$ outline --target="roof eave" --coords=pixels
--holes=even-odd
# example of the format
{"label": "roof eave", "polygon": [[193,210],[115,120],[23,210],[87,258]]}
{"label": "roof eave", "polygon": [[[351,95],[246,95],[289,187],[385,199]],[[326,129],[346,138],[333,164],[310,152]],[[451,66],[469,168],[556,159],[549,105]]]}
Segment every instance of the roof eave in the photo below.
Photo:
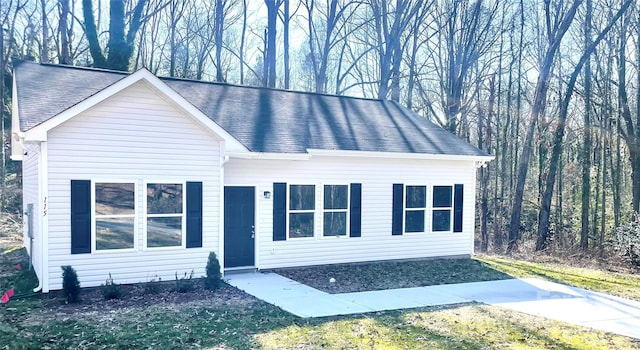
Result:
{"label": "roof eave", "polygon": [[443,160],[466,161],[470,161],[486,163],[494,159],[496,157],[489,155],[472,155],[450,154],[411,153],[401,152],[388,152],[366,151],[340,150],[307,149],[307,153],[313,156],[353,157],[364,158],[379,158],[402,159],[431,160]]}
{"label": "roof eave", "polygon": [[470,161],[480,166],[496,158],[490,155],[464,155],[442,154],[414,153],[365,151],[342,150],[307,149],[305,153],[285,153],[263,152],[226,152],[227,158],[244,159],[269,160],[308,160],[315,156],[324,157],[370,158],[399,159],[430,160]]}

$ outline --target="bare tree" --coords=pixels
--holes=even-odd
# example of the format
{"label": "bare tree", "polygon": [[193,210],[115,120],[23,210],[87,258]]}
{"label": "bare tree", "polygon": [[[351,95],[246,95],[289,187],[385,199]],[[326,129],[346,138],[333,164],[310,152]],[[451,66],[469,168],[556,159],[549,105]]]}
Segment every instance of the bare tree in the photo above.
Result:
{"label": "bare tree", "polygon": [[360,5],[360,2],[348,1],[337,1],[327,0],[323,4],[319,4],[314,0],[306,0],[303,4],[306,10],[307,20],[308,41],[309,47],[308,59],[312,69],[314,85],[314,91],[319,92],[326,92],[327,88],[330,59],[338,45],[346,39],[346,35],[342,35],[342,28],[345,28]]}
{"label": "bare tree", "polygon": [[[618,54],[616,58],[618,63],[618,102],[620,106],[620,112],[622,119],[624,125],[618,128],[627,146],[631,166],[632,194],[632,209],[635,213],[640,212],[640,108],[640,99],[637,103],[637,109],[635,117],[633,116],[630,105],[627,77],[627,66],[628,60],[627,43],[630,35],[629,31],[631,15],[624,17],[621,27],[620,33]],[[638,40],[636,56],[637,62],[640,62],[640,38]],[[640,88],[637,88],[638,94],[636,98],[640,97]],[[637,23],[636,27],[640,26],[640,18]],[[637,74],[639,84],[640,82],[640,74]],[[639,36],[640,36],[640,29],[637,29]],[[640,13],[640,10],[635,11]]]}
{"label": "bare tree", "polygon": [[[137,33],[142,23],[142,16],[147,0],[137,0],[132,12],[129,16],[125,12],[125,5],[126,1],[120,0],[110,0],[109,22],[109,37],[106,50],[107,55],[106,58],[100,44],[94,13],[92,0],[82,0],[84,20],[84,27],[89,45],[94,67],[128,71],[134,48],[133,44]],[[125,35],[125,28],[128,22],[128,29]]]}
{"label": "bare tree", "polygon": [[540,210],[538,230],[538,237],[536,245],[536,250],[542,250],[546,248],[548,242],[550,209],[553,192],[558,166],[558,161],[562,151],[562,144],[564,136],[569,105],[578,78],[582,69],[597,46],[617,21],[635,0],[626,0],[611,21],[600,33],[596,39],[588,46],[585,49],[579,61],[576,65],[570,77],[565,94],[562,100],[559,114],[558,123],[554,135],[552,154],[549,163],[549,170],[546,179],[545,187]]}
{"label": "bare tree", "polygon": [[499,36],[494,22],[499,6],[499,1],[493,1],[485,7],[484,1],[451,0],[446,3],[443,12],[439,14],[440,28],[440,43],[447,51],[442,55],[436,56],[440,60],[439,65],[442,76],[441,81],[443,94],[441,96],[446,128],[453,133],[459,133],[459,120],[463,112],[464,98],[463,93],[469,90],[469,86],[465,86],[469,78],[469,71],[484,54],[493,46],[495,41]]}
{"label": "bare tree", "polygon": [[562,41],[574,18],[578,8],[581,4],[583,0],[574,0],[569,8],[564,11],[561,6],[551,6],[551,0],[545,0],[544,7],[545,29],[547,45],[540,66],[533,103],[531,110],[529,122],[520,160],[509,228],[509,235],[508,252],[511,252],[515,247],[519,238],[520,222],[525,183],[529,165],[529,161],[533,152],[533,137],[539,117],[544,111],[546,105],[550,74],[554,59]]}
{"label": "bare tree", "polygon": [[72,64],[71,51],[71,43],[73,32],[72,26],[70,25],[69,20],[72,17],[70,9],[70,0],[58,0],[59,18],[59,27],[58,32],[60,37],[59,54],[59,62],[62,64]]}
{"label": "bare tree", "polygon": [[424,0],[398,0],[392,5],[385,0],[380,1],[374,0],[369,2],[372,13],[375,36],[374,48],[378,56],[378,88],[377,99],[386,99],[391,91],[391,100],[398,102],[400,97],[400,71],[402,60],[408,41],[406,38],[410,31],[415,29],[411,24],[417,15],[424,4]]}
{"label": "bare tree", "polygon": [[277,41],[277,17],[279,9],[284,0],[264,0],[267,7],[267,27],[265,30],[265,42],[264,67],[265,71],[264,78],[264,85],[270,87],[275,87],[276,81]]}

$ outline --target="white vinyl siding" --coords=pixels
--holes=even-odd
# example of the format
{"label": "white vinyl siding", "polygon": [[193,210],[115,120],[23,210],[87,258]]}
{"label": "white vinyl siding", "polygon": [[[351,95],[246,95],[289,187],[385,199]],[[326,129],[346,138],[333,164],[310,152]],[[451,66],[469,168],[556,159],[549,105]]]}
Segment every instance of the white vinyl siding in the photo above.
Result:
{"label": "white vinyl siding", "polygon": [[[49,278],[51,290],[61,289],[61,265],[71,265],[77,270],[82,287],[95,286],[104,283],[110,272],[117,283],[132,283],[146,281],[157,276],[168,281],[193,270],[196,277],[203,275],[209,251],[219,253],[220,173],[220,144],[213,135],[162,98],[145,83],[139,82],[50,131],[48,135],[49,211]],[[134,251],[85,254],[70,254],[70,180],[117,181],[134,181],[136,188],[144,189],[149,180],[153,181],[160,178],[167,183],[182,183],[195,180],[203,183],[203,248],[144,249],[143,220],[136,220],[136,247]],[[139,189],[135,194],[136,208],[144,208],[147,192]]]}
{"label": "white vinyl siding", "polygon": [[33,204],[32,231],[34,236],[33,247],[30,247],[31,241],[28,235],[28,219],[27,215],[23,215],[24,230],[23,234],[24,246],[28,253],[32,251],[31,257],[35,272],[41,279],[43,254],[47,254],[42,248],[43,240],[41,227],[43,214],[41,202],[44,199],[40,197],[40,182],[39,184],[41,154],[39,144],[35,143],[29,143],[25,145],[22,163],[23,206],[23,213],[27,211],[28,204]]}
{"label": "white vinyl siding", "polygon": [[[257,267],[262,269],[282,267],[381,260],[462,255],[473,254],[475,187],[475,176],[476,168],[473,161],[459,161],[324,157],[315,156],[308,160],[295,161],[232,159],[225,165],[225,185],[256,185],[258,193],[273,191],[273,182],[284,182],[288,184],[314,184],[318,187],[324,184],[362,183],[362,236],[357,238],[323,237],[322,232],[316,232],[313,238],[282,241],[272,241],[272,198],[259,197],[256,206]],[[464,184],[463,233],[442,233],[434,232],[396,236],[391,235],[393,183],[426,185],[428,193],[434,185],[445,185]],[[316,196],[315,208],[323,208],[323,196]],[[430,211],[427,211],[427,232],[431,226]]]}

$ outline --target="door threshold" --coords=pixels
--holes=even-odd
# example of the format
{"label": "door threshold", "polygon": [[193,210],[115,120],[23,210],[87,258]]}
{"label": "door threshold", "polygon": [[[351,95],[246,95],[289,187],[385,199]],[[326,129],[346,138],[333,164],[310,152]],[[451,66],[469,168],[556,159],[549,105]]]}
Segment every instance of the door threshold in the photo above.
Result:
{"label": "door threshold", "polygon": [[254,266],[240,266],[242,267],[237,267],[225,268],[224,271],[225,274],[236,274],[241,273],[256,272],[258,269]]}

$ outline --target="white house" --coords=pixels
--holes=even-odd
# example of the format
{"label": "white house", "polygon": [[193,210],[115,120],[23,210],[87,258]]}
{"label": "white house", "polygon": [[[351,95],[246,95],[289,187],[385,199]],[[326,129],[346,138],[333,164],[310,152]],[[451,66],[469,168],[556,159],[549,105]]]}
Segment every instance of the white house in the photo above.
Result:
{"label": "white house", "polygon": [[12,159],[22,161],[25,217],[24,241],[44,292],[62,288],[61,265],[73,265],[83,286],[99,286],[110,274],[117,283],[135,283],[158,277],[167,280],[190,271],[202,276],[209,252],[216,252],[224,269],[249,268],[265,269],[282,267],[381,260],[464,255],[473,254],[476,168],[492,157],[394,102],[157,77],[144,68],[132,74],[102,70],[14,61]]}

